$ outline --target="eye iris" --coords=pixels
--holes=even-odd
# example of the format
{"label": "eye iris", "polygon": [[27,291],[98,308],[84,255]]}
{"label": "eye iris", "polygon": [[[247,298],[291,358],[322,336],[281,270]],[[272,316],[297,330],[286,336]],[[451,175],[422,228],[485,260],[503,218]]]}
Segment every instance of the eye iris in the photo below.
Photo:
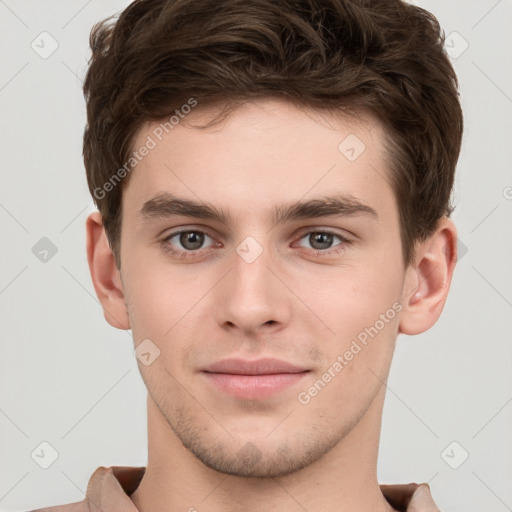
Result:
{"label": "eye iris", "polygon": [[[315,233],[310,235],[309,240],[313,248],[318,249],[325,249],[330,247],[332,243],[332,235],[328,233]],[[315,244],[320,244],[320,246],[316,246]]]}
{"label": "eye iris", "polygon": [[180,235],[180,242],[185,249],[194,250],[199,249],[203,245],[204,241],[204,234],[196,232],[182,232]]}

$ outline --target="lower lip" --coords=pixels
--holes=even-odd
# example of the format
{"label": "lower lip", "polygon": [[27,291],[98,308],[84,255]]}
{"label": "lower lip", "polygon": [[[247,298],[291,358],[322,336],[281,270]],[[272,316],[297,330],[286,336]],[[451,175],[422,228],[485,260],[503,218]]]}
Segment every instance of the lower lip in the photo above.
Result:
{"label": "lower lip", "polygon": [[206,377],[215,387],[236,398],[257,400],[267,398],[299,382],[308,372],[261,375],[245,375],[203,372]]}

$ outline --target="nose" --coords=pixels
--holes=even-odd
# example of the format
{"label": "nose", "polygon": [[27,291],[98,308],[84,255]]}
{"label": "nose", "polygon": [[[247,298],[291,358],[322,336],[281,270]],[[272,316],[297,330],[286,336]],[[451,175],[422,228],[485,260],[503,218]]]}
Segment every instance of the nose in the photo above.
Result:
{"label": "nose", "polygon": [[256,259],[246,258],[243,252],[234,252],[230,262],[232,266],[231,270],[216,288],[218,304],[215,309],[218,323],[225,329],[234,331],[239,330],[239,334],[246,336],[258,334],[269,334],[282,329],[288,324],[290,320],[293,297],[279,278],[279,269],[269,251],[265,249]]}

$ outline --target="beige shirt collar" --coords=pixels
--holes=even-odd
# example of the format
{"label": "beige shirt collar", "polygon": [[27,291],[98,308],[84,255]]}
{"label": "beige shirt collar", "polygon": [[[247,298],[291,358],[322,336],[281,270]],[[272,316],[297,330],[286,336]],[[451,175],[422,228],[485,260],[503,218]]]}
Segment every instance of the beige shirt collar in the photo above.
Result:
{"label": "beige shirt collar", "polygon": [[[97,468],[90,478],[84,500],[67,505],[63,505],[30,511],[34,512],[139,512],[129,497],[139,485],[145,471],[146,467],[113,466]],[[431,495],[430,488],[426,483],[419,484],[410,483],[391,485],[381,484],[380,488],[385,498],[395,509],[405,512],[440,512]]]}

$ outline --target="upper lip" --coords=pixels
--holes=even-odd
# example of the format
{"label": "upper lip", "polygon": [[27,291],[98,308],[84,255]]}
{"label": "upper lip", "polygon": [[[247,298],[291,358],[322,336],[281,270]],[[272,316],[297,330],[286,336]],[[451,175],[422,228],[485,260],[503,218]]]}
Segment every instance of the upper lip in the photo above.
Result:
{"label": "upper lip", "polygon": [[240,375],[265,375],[291,373],[301,373],[309,370],[294,365],[285,361],[272,358],[266,358],[255,360],[247,360],[236,358],[231,358],[218,361],[203,370],[210,373],[220,373]]}

